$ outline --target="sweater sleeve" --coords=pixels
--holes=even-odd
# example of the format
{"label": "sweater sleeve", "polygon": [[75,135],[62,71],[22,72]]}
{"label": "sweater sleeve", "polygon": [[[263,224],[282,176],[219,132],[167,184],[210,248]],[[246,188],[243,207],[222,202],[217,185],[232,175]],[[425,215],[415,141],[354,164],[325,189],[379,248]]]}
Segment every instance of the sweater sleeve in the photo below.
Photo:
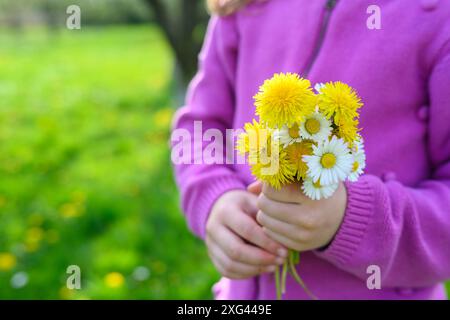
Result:
{"label": "sweater sleeve", "polygon": [[[181,205],[187,219],[190,229],[199,237],[204,238],[206,221],[213,204],[224,192],[235,189],[245,189],[245,184],[239,178],[231,166],[226,164],[226,128],[232,128],[234,112],[234,81],[237,52],[237,35],[234,15],[224,18],[212,17],[209,23],[203,47],[199,56],[199,70],[189,86],[185,105],[175,115],[171,141],[172,145],[172,159],[176,179],[181,195]],[[223,147],[213,148],[215,152],[209,152],[208,144],[220,142]],[[228,147],[234,149],[232,145]]]}
{"label": "sweater sleeve", "polygon": [[369,265],[376,265],[380,267],[382,287],[417,287],[433,285],[450,278],[450,123],[450,95],[448,89],[450,85],[450,50],[448,50],[434,67],[428,82],[430,99],[428,139],[429,155],[433,168],[430,178],[422,182],[413,188],[407,187],[396,181],[383,181],[372,175],[362,176],[356,183],[347,183],[348,199],[347,208],[343,222],[331,245],[324,251],[315,253],[336,266],[363,279],[367,279],[368,275],[366,271]]}

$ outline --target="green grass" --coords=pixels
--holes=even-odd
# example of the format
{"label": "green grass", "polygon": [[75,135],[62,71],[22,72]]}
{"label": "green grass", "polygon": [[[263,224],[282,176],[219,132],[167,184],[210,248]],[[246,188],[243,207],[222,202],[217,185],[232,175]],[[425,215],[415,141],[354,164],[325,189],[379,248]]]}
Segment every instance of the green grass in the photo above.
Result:
{"label": "green grass", "polygon": [[[0,298],[41,299],[104,298],[123,299],[212,298],[210,286],[219,278],[207,258],[203,244],[189,233],[179,208],[177,191],[173,182],[168,147],[169,127],[174,108],[169,92],[172,60],[171,54],[158,29],[147,27],[84,28],[80,31],[64,31],[50,35],[40,30],[18,34],[0,32],[0,177]],[[68,265],[77,265],[81,267],[82,290],[65,290]],[[11,287],[11,277],[19,272],[26,272],[29,282],[22,288]],[[132,276],[137,266],[145,266],[151,272],[147,280],[139,281]],[[125,280],[116,275],[117,280],[105,277],[112,272],[119,272]]]}

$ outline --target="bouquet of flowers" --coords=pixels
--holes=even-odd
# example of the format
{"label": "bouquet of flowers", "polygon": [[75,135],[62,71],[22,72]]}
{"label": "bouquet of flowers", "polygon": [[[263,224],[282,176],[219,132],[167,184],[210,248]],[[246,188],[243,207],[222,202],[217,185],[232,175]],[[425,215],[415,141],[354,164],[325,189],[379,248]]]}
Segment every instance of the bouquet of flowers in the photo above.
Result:
{"label": "bouquet of flowers", "polygon": [[[276,189],[280,189],[283,185],[297,183],[305,195],[313,200],[325,199],[333,195],[342,180],[356,181],[365,168],[365,156],[362,137],[359,133],[359,110],[362,104],[354,89],[342,82],[331,82],[316,85],[313,89],[309,80],[305,79],[294,73],[279,73],[264,82],[254,97],[256,110],[259,121],[254,120],[244,125],[244,132],[239,135],[236,148],[240,154],[246,156],[253,176]],[[314,298],[296,271],[295,266],[299,261],[299,253],[290,249],[289,256],[281,271],[278,267],[275,273],[277,296],[279,300],[285,291],[286,279],[288,270],[310,296]]]}

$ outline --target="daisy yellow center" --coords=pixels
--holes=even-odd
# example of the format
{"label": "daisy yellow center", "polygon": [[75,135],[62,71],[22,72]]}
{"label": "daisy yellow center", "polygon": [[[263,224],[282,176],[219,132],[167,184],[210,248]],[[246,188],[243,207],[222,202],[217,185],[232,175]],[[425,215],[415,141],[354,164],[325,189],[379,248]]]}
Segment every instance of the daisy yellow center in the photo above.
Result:
{"label": "daisy yellow center", "polygon": [[353,163],[352,172],[356,172],[357,171],[359,167],[359,163],[356,161]]}
{"label": "daisy yellow center", "polygon": [[294,139],[300,138],[299,137],[299,128],[297,124],[295,124],[290,128],[288,130],[289,136]]}
{"label": "daisy yellow center", "polygon": [[315,134],[319,132],[320,130],[320,122],[316,119],[312,118],[305,121],[305,127],[309,134]]}
{"label": "daisy yellow center", "polygon": [[337,160],[335,155],[331,153],[325,153],[321,158],[320,162],[323,167],[327,169],[333,168],[335,165]]}

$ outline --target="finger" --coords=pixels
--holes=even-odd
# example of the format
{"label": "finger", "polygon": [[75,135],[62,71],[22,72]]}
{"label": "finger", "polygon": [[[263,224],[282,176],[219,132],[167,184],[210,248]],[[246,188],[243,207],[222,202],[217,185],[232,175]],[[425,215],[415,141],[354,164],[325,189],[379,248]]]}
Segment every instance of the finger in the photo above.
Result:
{"label": "finger", "polygon": [[222,276],[233,279],[239,279],[240,275],[230,272],[228,272],[221,261],[217,258],[217,254],[215,252],[218,250],[214,240],[208,235],[207,235],[205,240],[208,249],[207,252],[213,264],[217,270]]}
{"label": "finger", "polygon": [[251,192],[252,194],[259,195],[262,191],[263,185],[261,181],[259,180],[256,181],[252,183],[247,187],[247,191]]}
{"label": "finger", "polygon": [[302,192],[299,182],[285,185],[279,190],[274,189],[274,188],[267,184],[263,184],[262,193],[266,195],[269,199],[280,202],[291,203],[303,203],[309,200]]}
{"label": "finger", "polygon": [[266,266],[276,264],[282,264],[285,260],[266,251],[251,245],[247,244],[232,231],[224,227],[225,228],[220,228],[213,234],[211,236],[227,255],[232,260],[254,265],[258,266],[262,265]]}
{"label": "finger", "polygon": [[221,248],[217,244],[213,243],[210,246],[210,255],[214,264],[218,269],[221,274],[229,278],[240,279],[251,277],[262,273],[271,272],[275,271],[276,265],[266,266],[256,266],[235,261],[231,260]]}
{"label": "finger", "polygon": [[288,251],[281,245],[269,238],[263,231],[260,225],[255,221],[256,217],[254,218],[244,214],[239,216],[235,215],[231,215],[225,222],[226,226],[230,228],[234,232],[241,237],[247,241],[275,255],[280,256],[284,258],[288,256]]}
{"label": "finger", "polygon": [[297,224],[298,218],[301,213],[302,209],[303,209],[301,205],[297,204],[280,202],[269,199],[265,194],[261,194],[258,198],[257,205],[258,203],[258,208],[266,214],[278,220],[291,224]]}
{"label": "finger", "polygon": [[266,234],[273,239],[281,243],[287,247],[301,252],[310,250],[314,249],[312,246],[305,243],[294,242],[293,240],[281,234],[275,232],[271,230],[264,227],[263,229]]}
{"label": "finger", "polygon": [[241,275],[229,272],[222,266],[222,264],[216,257],[213,253],[208,251],[208,254],[213,264],[218,272],[224,277],[232,279],[241,279]]}
{"label": "finger", "polygon": [[276,233],[280,234],[285,235],[285,237],[295,241],[296,241],[301,237],[294,237],[289,235],[299,235],[302,231],[297,229],[291,224],[286,223],[280,220],[274,218],[266,214],[262,211],[259,211],[257,215],[257,220],[263,227],[268,229]]}
{"label": "finger", "polygon": [[256,219],[256,215],[258,210],[257,203],[257,196],[251,193],[248,193],[247,196],[241,204],[241,206],[242,210],[250,216]]}

